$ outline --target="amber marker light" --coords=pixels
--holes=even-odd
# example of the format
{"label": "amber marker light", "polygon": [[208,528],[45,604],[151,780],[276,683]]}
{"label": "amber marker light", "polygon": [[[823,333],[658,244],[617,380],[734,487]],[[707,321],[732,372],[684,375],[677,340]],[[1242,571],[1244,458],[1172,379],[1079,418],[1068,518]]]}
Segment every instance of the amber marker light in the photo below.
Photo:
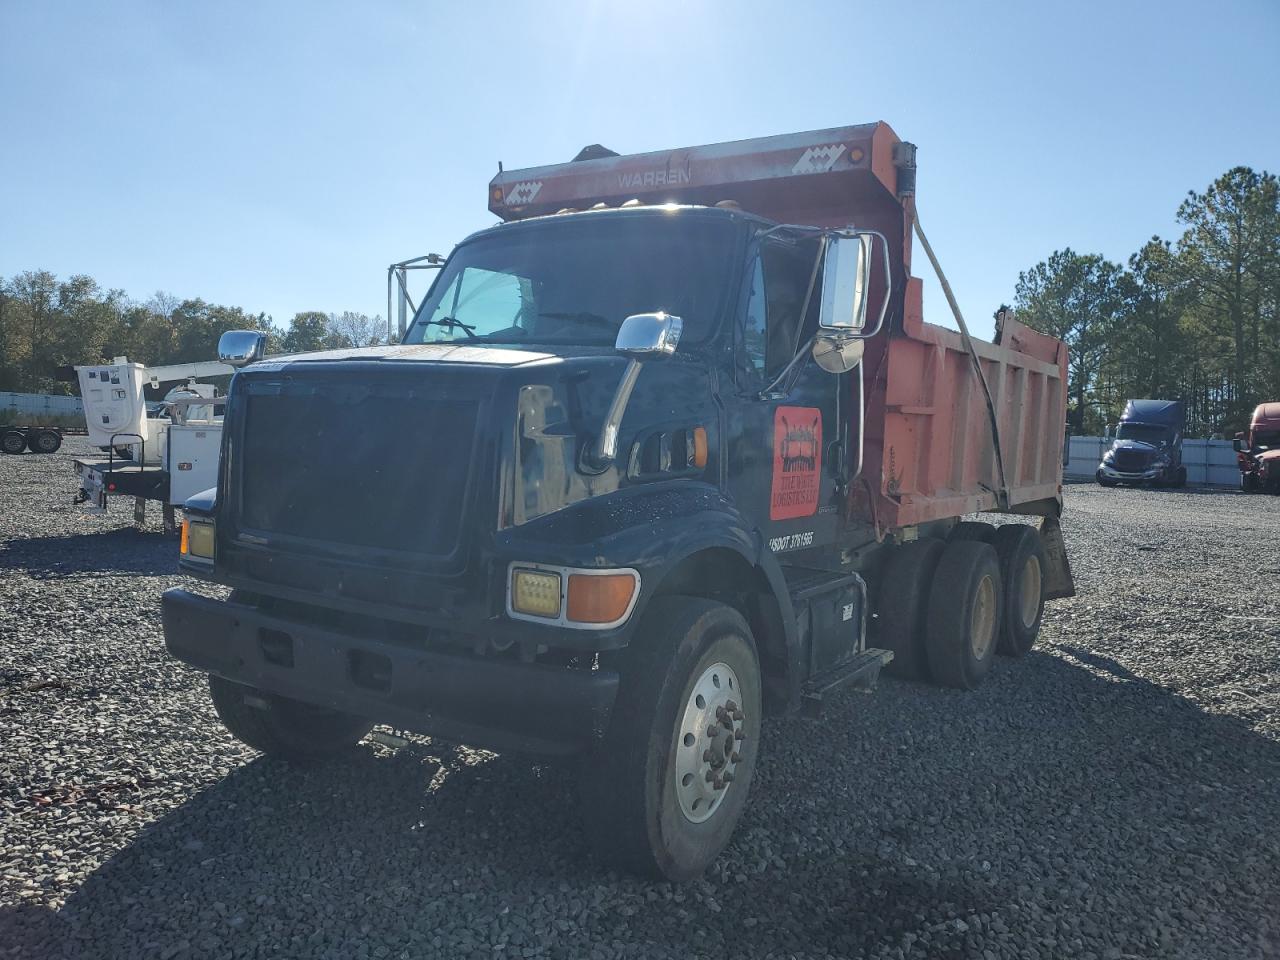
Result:
{"label": "amber marker light", "polygon": [[693,430],[692,466],[701,469],[705,468],[708,458],[708,449],[707,432],[705,427],[699,426]]}
{"label": "amber marker light", "polygon": [[580,623],[603,624],[614,623],[623,619],[629,611],[638,586],[637,577],[631,573],[594,575],[584,574],[571,574],[568,579],[567,602],[567,619]]}

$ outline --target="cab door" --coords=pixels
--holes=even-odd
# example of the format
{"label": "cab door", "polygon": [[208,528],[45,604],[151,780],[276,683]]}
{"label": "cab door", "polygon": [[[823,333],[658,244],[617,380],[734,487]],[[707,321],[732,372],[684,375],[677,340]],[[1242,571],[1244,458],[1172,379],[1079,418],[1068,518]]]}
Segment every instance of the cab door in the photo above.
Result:
{"label": "cab door", "polygon": [[[741,511],[759,527],[774,554],[790,554],[828,546],[836,540],[839,524],[839,492],[844,469],[837,393],[846,378],[821,371],[808,352],[817,324],[822,276],[813,272],[820,245],[812,237],[793,240],[770,237],[759,243],[750,261],[736,327],[734,350],[735,389],[726,399],[727,476],[725,485]],[[813,290],[807,310],[803,306],[812,279]]]}

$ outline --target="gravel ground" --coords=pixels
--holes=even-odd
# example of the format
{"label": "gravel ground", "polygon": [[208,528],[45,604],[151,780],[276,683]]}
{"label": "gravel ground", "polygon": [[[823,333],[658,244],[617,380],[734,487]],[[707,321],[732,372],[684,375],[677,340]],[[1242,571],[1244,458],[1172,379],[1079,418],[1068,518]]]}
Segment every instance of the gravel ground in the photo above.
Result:
{"label": "gravel ground", "polygon": [[0,459],[0,957],[884,957],[1280,957],[1280,602],[1273,588],[1280,576],[1280,499],[1223,493],[1068,488],[1065,530],[1081,595],[1050,606],[1039,647],[1022,662],[1001,661],[981,691],[965,694],[884,679],[875,695],[843,697],[820,720],[768,722],[758,784],[732,847],[703,881],[681,886],[640,882],[595,867],[576,826],[573,778],[567,770],[416,739],[397,750],[366,741],[349,763],[297,769],[261,758],[221,730],[200,677],[165,656],[158,613],[159,592],[177,583],[174,538],[130,529],[131,507],[89,517],[68,503],[76,485],[69,462],[85,442],[71,439],[59,455]]}

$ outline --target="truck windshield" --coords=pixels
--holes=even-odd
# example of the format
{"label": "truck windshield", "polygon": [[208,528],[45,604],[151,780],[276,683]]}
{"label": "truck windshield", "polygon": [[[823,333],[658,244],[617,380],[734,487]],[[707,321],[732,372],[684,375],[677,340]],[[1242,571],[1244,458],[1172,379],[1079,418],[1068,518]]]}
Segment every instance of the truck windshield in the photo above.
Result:
{"label": "truck windshield", "polygon": [[458,248],[423,302],[405,336],[404,343],[471,343],[613,345],[621,322],[631,314],[664,311],[684,319],[682,343],[696,343],[709,337],[728,289],[735,233],[731,221],[668,215],[587,215],[485,235]]}
{"label": "truck windshield", "polygon": [[1268,431],[1263,431],[1255,430],[1254,435],[1254,447],[1269,450],[1280,447],[1280,430]]}
{"label": "truck windshield", "polygon": [[1123,422],[1118,425],[1116,432],[1116,439],[1131,440],[1154,445],[1167,441],[1170,435],[1168,428],[1158,425],[1129,422]]}

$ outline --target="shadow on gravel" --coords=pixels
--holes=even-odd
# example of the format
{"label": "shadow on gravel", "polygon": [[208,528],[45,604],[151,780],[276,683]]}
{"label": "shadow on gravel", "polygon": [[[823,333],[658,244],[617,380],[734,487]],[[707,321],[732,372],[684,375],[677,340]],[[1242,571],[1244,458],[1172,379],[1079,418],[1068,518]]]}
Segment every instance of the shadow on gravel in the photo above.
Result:
{"label": "shadow on gravel", "polygon": [[[510,758],[453,751],[427,740],[389,754],[364,745],[343,762],[302,768],[256,758],[146,826],[70,895],[60,913],[17,907],[0,913],[0,942],[19,956],[169,957],[228,955],[336,956],[504,956],[583,957],[640,942],[644,955],[861,955],[907,947],[936,958],[982,956],[983,945],[1041,943],[1083,917],[1098,928],[1095,942],[1139,956],[1193,955],[1206,920],[1245,931],[1258,944],[1277,931],[1256,905],[1276,898],[1242,863],[1280,864],[1280,841],[1257,830],[1280,815],[1274,784],[1280,771],[1280,746],[1233,718],[1211,715],[1100,656],[1063,648],[1080,662],[1042,653],[1000,667],[986,687],[970,695],[887,681],[877,695],[839,700],[820,724],[790,718],[767,725],[767,759],[751,807],[721,871],[703,883],[675,887],[615,876],[593,865],[578,830],[573,772]],[[1185,903],[1168,893],[1171,871],[1198,898]],[[1136,914],[1121,890],[1150,890]],[[974,927],[976,915],[999,915],[998,927]],[[1066,941],[1042,956],[1082,953]]]}
{"label": "shadow on gravel", "polygon": [[171,576],[177,573],[178,543],[175,536],[129,527],[122,527],[106,531],[55,537],[14,538],[0,544],[0,569],[22,570],[34,579],[55,579],[83,573],[113,573],[143,576]]}

